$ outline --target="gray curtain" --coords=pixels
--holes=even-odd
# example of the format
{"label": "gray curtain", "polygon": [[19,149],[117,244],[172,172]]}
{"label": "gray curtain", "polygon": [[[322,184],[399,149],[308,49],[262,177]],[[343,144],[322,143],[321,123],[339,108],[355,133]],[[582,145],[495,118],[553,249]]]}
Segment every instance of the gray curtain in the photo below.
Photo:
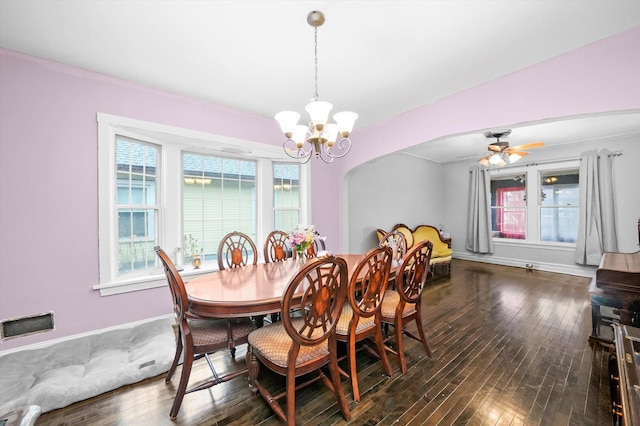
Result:
{"label": "gray curtain", "polygon": [[466,249],[475,253],[493,253],[493,246],[491,218],[491,185],[489,170],[478,166],[470,168],[469,175],[469,180],[468,203]]}
{"label": "gray curtain", "polygon": [[611,152],[605,149],[598,154],[596,149],[582,153],[579,175],[580,199],[575,259],[576,263],[586,265],[599,265],[603,252],[614,252],[618,251],[614,207],[613,173],[612,168],[613,156]]}

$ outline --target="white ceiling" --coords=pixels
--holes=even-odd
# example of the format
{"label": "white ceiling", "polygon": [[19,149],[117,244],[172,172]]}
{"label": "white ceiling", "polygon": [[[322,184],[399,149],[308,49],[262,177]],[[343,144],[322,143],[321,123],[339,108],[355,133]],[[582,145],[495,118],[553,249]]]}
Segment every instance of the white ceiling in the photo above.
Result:
{"label": "white ceiling", "polygon": [[[270,117],[283,109],[302,111],[314,91],[313,30],[306,22],[307,12],[320,9],[326,16],[326,23],[318,29],[319,96],[333,103],[335,111],[352,110],[361,114],[356,127],[370,124],[497,78],[640,25],[640,0],[519,0],[307,1],[128,0],[0,0],[0,46],[184,95]],[[480,133],[465,136],[457,143],[439,141],[443,149],[434,149],[439,143],[429,144],[429,155],[414,147],[411,153],[444,163],[476,154],[477,148],[471,140],[485,137]],[[587,125],[574,126],[583,130],[585,135],[565,134],[573,140],[593,136]],[[633,126],[619,116],[615,125]],[[553,135],[564,134],[564,127],[554,127]],[[538,131],[534,140],[551,141]],[[508,140],[515,146],[514,138],[525,131],[521,129]],[[609,124],[598,122],[601,129]],[[635,115],[636,129],[640,122]]]}

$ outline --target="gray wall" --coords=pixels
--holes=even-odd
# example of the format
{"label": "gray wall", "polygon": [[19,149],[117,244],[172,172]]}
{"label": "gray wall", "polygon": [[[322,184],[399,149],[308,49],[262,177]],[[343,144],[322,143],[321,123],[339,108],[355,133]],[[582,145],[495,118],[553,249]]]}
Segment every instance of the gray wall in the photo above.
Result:
{"label": "gray wall", "polygon": [[404,223],[411,227],[421,224],[442,224],[443,200],[442,179],[442,166],[436,163],[399,153],[389,155],[369,162],[351,171],[347,177],[346,194],[346,203],[348,211],[348,242],[347,253],[362,253],[377,245],[376,229],[380,228],[388,231],[397,223]]}
{"label": "gray wall", "polygon": [[[412,227],[421,223],[444,226],[444,232],[451,233],[454,258],[458,258],[523,267],[527,263],[533,263],[536,269],[588,276],[592,275],[595,268],[576,265],[573,260],[574,248],[512,243],[496,243],[494,255],[476,255],[465,250],[468,182],[468,168],[475,164],[475,160],[449,163],[443,165],[400,154],[393,154],[362,166],[352,172],[347,181],[349,246],[350,252],[361,252],[375,245],[375,228],[385,229],[400,221]],[[526,162],[573,158],[587,150],[607,148],[612,151],[622,151],[623,155],[614,159],[614,176],[619,252],[633,252],[638,250],[637,220],[640,216],[640,136],[636,135],[592,142],[577,142],[559,147],[549,147],[532,151]]]}

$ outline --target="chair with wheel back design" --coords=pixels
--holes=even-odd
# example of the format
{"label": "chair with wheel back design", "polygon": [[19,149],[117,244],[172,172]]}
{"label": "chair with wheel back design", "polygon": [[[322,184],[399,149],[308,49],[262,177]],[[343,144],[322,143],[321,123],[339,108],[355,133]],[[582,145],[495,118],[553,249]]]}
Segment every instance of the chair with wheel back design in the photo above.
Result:
{"label": "chair with wheel back design", "polygon": [[382,236],[379,243],[378,247],[382,247],[389,246],[392,250],[392,267],[394,268],[400,265],[406,253],[407,249],[407,244],[406,237],[399,231],[395,230],[387,233]]}
{"label": "chair with wheel back design", "polygon": [[217,255],[219,269],[222,270],[229,268],[234,268],[250,264],[257,265],[258,255],[256,246],[250,237],[242,232],[234,231],[224,236],[219,245]]}
{"label": "chair with wheel back design", "polygon": [[265,262],[267,263],[283,261],[293,257],[293,252],[288,244],[288,235],[286,232],[275,230],[268,235],[265,242],[263,251]]}
{"label": "chair with wheel back design", "polygon": [[[337,359],[335,329],[346,298],[348,275],[346,262],[340,257],[328,256],[315,260],[311,260],[302,266],[288,284],[281,302],[282,310],[282,321],[257,329],[249,335],[249,380],[252,391],[260,393],[276,414],[289,425],[295,425],[296,407],[295,403],[296,389],[322,379],[335,394],[343,417],[348,421],[350,417],[350,411],[342,387]],[[258,378],[261,365],[286,378],[286,391],[273,396]],[[286,396],[286,413],[282,408],[278,400]],[[330,379],[319,369],[328,365],[330,373]],[[304,383],[295,383],[300,376],[304,376]]]}
{"label": "chair with wheel back design", "polygon": [[[429,271],[429,263],[433,247],[432,243],[427,240],[413,246],[405,256],[402,263],[395,271],[395,289],[387,289],[384,295],[381,310],[382,324],[388,324],[394,327],[395,336],[386,340],[394,339],[398,351],[392,351],[399,356],[402,373],[406,373],[407,368],[404,350],[403,334],[421,342],[428,356],[432,358],[432,353],[425,336],[421,316],[421,297]],[[405,326],[411,321],[415,321],[419,336],[415,335],[407,330]]]}
{"label": "chair with wheel back design", "polygon": [[320,233],[314,229],[314,243],[306,250],[305,254],[305,258],[310,259],[308,258],[313,258],[317,257],[319,253],[326,250],[325,238],[320,236]]}
{"label": "chair with wheel back design", "polygon": [[388,283],[391,266],[392,249],[388,246],[375,248],[368,251],[352,273],[347,293],[349,303],[345,305],[336,329],[336,340],[347,343],[347,356],[349,367],[349,374],[341,370],[341,374],[351,379],[354,401],[360,401],[360,394],[357,376],[356,359],[356,344],[374,337],[377,353],[365,343],[364,348],[381,361],[387,375],[392,377],[392,372],[385,348],[383,339],[380,310],[384,294]]}
{"label": "chair with wheel back design", "polygon": [[[229,319],[220,319],[202,318],[189,311],[187,295],[183,280],[169,256],[157,245],[155,250],[163,264],[173,301],[177,330],[177,344],[175,356],[165,379],[167,383],[171,380],[184,349],[184,357],[180,380],[174,401],[170,411],[170,418],[175,419],[182,403],[185,394],[200,390],[206,389],[245,374],[246,370],[235,371],[222,375],[218,374],[208,354],[230,348],[232,357],[235,357],[235,346],[246,343],[249,334],[255,327],[249,318]],[[189,389],[187,387],[194,358],[204,356],[213,374],[213,379],[203,382]]]}

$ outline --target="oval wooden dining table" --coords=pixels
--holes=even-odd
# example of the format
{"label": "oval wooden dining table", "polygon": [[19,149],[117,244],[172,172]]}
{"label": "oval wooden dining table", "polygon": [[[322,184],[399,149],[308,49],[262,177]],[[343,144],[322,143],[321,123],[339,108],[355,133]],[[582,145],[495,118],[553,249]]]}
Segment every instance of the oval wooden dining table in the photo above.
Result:
{"label": "oval wooden dining table", "polygon": [[[218,271],[199,276],[185,283],[191,313],[204,317],[229,318],[239,317],[256,316],[279,312],[281,308],[281,299],[288,284],[300,267],[294,258],[283,262],[263,263]],[[359,254],[336,255],[342,258],[347,262],[349,277],[363,255]]]}

